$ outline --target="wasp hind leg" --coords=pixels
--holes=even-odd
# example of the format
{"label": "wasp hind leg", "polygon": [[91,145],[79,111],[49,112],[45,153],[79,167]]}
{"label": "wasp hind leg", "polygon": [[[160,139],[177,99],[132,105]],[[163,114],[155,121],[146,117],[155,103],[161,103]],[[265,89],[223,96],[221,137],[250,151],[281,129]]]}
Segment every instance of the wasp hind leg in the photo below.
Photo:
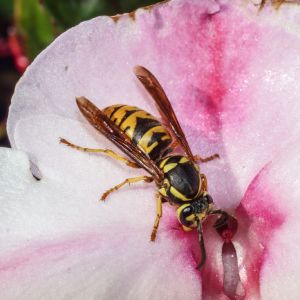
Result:
{"label": "wasp hind leg", "polygon": [[123,186],[127,184],[129,184],[141,181],[147,182],[149,183],[153,181],[153,178],[148,176],[137,176],[139,177],[129,178],[125,179],[124,181],[112,188],[111,188],[104,193],[103,194],[101,197],[101,200],[105,200],[108,196],[110,194],[115,191],[119,189]]}
{"label": "wasp hind leg", "polygon": [[162,216],[162,196],[159,194],[158,194],[156,199],[156,203],[157,213],[155,221],[153,227],[150,239],[151,241],[155,241],[156,237],[156,235],[159,225],[160,219]]}
{"label": "wasp hind leg", "polygon": [[194,157],[195,161],[199,163],[203,163],[208,162],[215,159],[219,159],[220,158],[219,154],[216,153],[210,156],[206,157],[204,157],[204,158],[198,155],[195,155]]}
{"label": "wasp hind leg", "polygon": [[119,155],[113,151],[109,149],[93,149],[79,146],[71,143],[65,139],[64,138],[60,138],[60,143],[62,143],[66,145],[79,151],[87,152],[100,153],[104,153],[110,157],[119,161],[125,162],[124,163],[128,166],[129,166],[133,168],[140,168],[140,166],[136,164],[137,163],[131,161],[126,158]]}

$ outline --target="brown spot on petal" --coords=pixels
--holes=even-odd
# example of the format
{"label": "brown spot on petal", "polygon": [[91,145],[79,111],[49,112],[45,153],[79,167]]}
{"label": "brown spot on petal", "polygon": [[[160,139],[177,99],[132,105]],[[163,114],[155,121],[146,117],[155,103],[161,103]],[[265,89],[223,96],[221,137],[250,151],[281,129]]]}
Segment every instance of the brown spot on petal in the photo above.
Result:
{"label": "brown spot on petal", "polygon": [[[134,21],[136,20],[136,10],[133,11],[128,13],[114,15],[109,17],[116,23],[118,22],[121,17],[127,15]],[[166,3],[170,1],[171,0],[163,0],[163,1],[150,5],[143,7],[142,7],[138,9],[143,9],[149,11],[151,11],[153,8]]]}
{"label": "brown spot on petal", "polygon": [[119,21],[121,17],[126,16],[126,15],[130,17],[131,20],[132,18],[132,21],[135,21],[135,17],[136,11],[132,11],[132,12],[121,14],[119,14],[112,16],[109,17],[116,23]]}
{"label": "brown spot on petal", "polygon": [[116,14],[118,15],[110,16],[110,17],[116,24],[120,18],[121,18],[122,14]]}
{"label": "brown spot on petal", "polygon": [[260,11],[264,8],[267,3],[269,3],[274,7],[276,8],[274,9],[279,9],[282,4],[300,4],[300,1],[298,0],[268,0],[270,1],[266,0],[262,0],[259,7],[259,11]]}
{"label": "brown spot on petal", "polygon": [[128,14],[130,18],[134,21],[135,21],[135,15],[136,11],[133,11]]}

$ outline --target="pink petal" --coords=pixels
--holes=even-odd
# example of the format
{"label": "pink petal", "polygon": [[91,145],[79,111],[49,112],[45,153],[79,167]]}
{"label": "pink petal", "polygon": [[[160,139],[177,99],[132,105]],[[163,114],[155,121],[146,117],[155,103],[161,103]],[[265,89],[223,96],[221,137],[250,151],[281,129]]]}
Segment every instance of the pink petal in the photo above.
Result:
{"label": "pink petal", "polygon": [[240,215],[240,220],[244,220],[239,224],[248,232],[248,236],[241,237],[241,244],[247,245],[248,254],[240,256],[243,261],[240,264],[246,266],[245,272],[240,272],[248,279],[248,286],[252,286],[252,290],[255,290],[255,282],[257,283],[256,290],[261,295],[262,299],[296,299],[300,293],[299,285],[296,283],[299,276],[299,259],[298,250],[300,243],[298,236],[300,228],[299,218],[297,213],[299,205],[299,188],[298,177],[300,166],[298,153],[291,146],[288,151],[284,152],[274,163],[265,167],[254,180],[249,187],[238,211]]}
{"label": "pink petal", "polygon": [[[145,65],[157,76],[172,101],[195,152],[200,152],[204,156],[218,151],[224,161],[215,162],[203,168],[209,178],[211,192],[219,205],[225,208],[234,207],[239,203],[243,191],[254,175],[268,160],[268,154],[282,133],[277,130],[268,135],[268,149],[252,170],[251,162],[258,159],[262,148],[255,148],[253,155],[248,150],[259,135],[265,141],[264,132],[268,122],[254,128],[259,114],[248,115],[257,105],[255,101],[259,101],[259,105],[265,107],[261,111],[272,108],[272,114],[276,116],[281,108],[281,99],[292,101],[298,93],[296,85],[298,58],[289,59],[298,53],[294,36],[285,31],[297,20],[290,9],[289,14],[266,11],[257,15],[256,7],[249,5],[242,8],[232,2],[223,5],[213,1],[174,1],[155,7],[151,11],[138,10],[134,21],[127,16],[123,16],[117,21],[107,18],[97,18],[82,24],[65,33],[45,51],[39,57],[32,65],[17,87],[10,113],[8,130],[12,144],[16,146],[14,134],[17,122],[22,118],[50,113],[77,119],[79,113],[74,101],[75,96],[85,95],[101,107],[120,102],[137,105],[157,114],[144,90],[138,84],[132,73],[133,66],[137,64]],[[239,141],[248,137],[249,142],[244,142],[243,155],[239,149]],[[290,124],[294,124],[293,118],[290,123],[286,112],[278,116]],[[245,129],[241,130],[235,125],[245,119]],[[276,23],[277,18],[287,20],[287,22]],[[285,50],[289,48],[289,54],[285,60]],[[272,73],[273,79],[268,81]],[[276,104],[268,101],[276,100]],[[276,81],[277,89],[273,88]]]}
{"label": "pink petal", "polygon": [[[256,298],[261,294],[266,299],[273,299],[280,294],[281,298],[292,297],[300,293],[295,285],[289,290],[274,285],[292,270],[296,276],[286,279],[286,285],[298,275],[291,260],[281,260],[278,267],[274,262],[279,260],[279,251],[286,250],[292,252],[299,243],[292,234],[290,243],[285,244],[285,225],[290,229],[298,226],[291,210],[287,211],[281,205],[282,193],[276,193],[277,184],[288,193],[291,187],[297,191],[293,184],[293,176],[283,173],[277,183],[271,170],[279,167],[269,162],[286,163],[284,154],[289,145],[297,145],[299,127],[298,74],[300,69],[298,37],[295,33],[300,16],[291,6],[277,12],[267,9],[258,15],[254,5],[237,5],[241,2],[175,0],[156,7],[149,11],[139,10],[133,19],[123,15],[119,20],[107,18],[97,18],[81,24],[62,35],[34,62],[18,85],[10,111],[9,124],[9,133],[13,146],[26,151],[38,165],[43,175],[43,181],[52,180],[59,186],[63,180],[67,201],[61,206],[68,210],[68,204],[81,209],[87,220],[82,224],[85,230],[94,224],[106,229],[102,222],[116,226],[118,214],[108,220],[103,211],[103,220],[97,222],[96,214],[100,211],[89,201],[95,201],[101,191],[114,184],[117,180],[131,176],[130,171],[106,159],[74,152],[57,144],[57,137],[65,135],[82,145],[106,147],[112,146],[88,127],[83,129],[81,123],[86,124],[78,112],[74,97],[84,95],[101,107],[121,102],[139,106],[151,112],[155,112],[151,101],[132,74],[133,65],[140,64],[146,66],[157,76],[170,98],[195,152],[201,152],[203,156],[218,152],[222,159],[202,166],[209,179],[209,189],[220,208],[236,208],[243,197],[239,213],[240,228],[234,240],[238,255],[242,283],[241,294],[246,293],[247,298]],[[154,203],[149,204],[151,215],[139,197],[153,200],[154,187],[144,191],[142,186],[138,193],[127,189],[121,192],[123,203],[117,199],[105,208],[120,212],[120,223],[138,224],[143,235],[151,226],[154,213]],[[209,264],[205,266],[201,277],[210,284],[204,286],[204,297],[223,297],[221,243],[215,231],[207,226],[206,231]],[[164,217],[162,232],[176,237],[175,241],[188,239],[192,245],[182,250],[199,258],[195,235],[184,233],[176,229],[174,213],[170,207]],[[71,222],[66,232],[70,234],[77,224],[71,212],[66,218]],[[133,218],[129,206],[140,212]],[[81,191],[86,197],[78,196],[78,200],[72,199],[72,195],[79,195]],[[198,299],[200,291],[192,293]],[[183,292],[190,290],[185,284]],[[60,229],[63,237],[66,228]],[[58,192],[54,198],[58,204]],[[173,244],[163,249],[172,249]],[[193,264],[188,259],[188,267]]]}
{"label": "pink petal", "polygon": [[[43,297],[50,299],[98,297],[104,299],[151,299],[155,298],[168,299],[176,297],[184,298],[188,290],[191,299],[199,299],[201,295],[200,274],[195,268],[195,261],[191,252],[192,245],[189,235],[180,240],[169,234],[168,229],[162,224],[160,235],[154,244],[149,241],[153,217],[148,225],[148,218],[150,210],[146,202],[136,215],[136,212],[140,198],[130,199],[128,195],[116,203],[112,199],[110,205],[101,204],[79,192],[75,184],[72,189],[68,184],[62,189],[55,178],[44,178],[39,183],[31,175],[27,158],[22,152],[0,149],[0,174],[5,174],[5,180],[0,181],[2,202],[0,212],[1,217],[0,232],[1,249],[0,254],[0,286],[2,299],[39,299]],[[172,211],[167,208],[165,213],[167,220]],[[142,194],[134,191],[137,196]]]}

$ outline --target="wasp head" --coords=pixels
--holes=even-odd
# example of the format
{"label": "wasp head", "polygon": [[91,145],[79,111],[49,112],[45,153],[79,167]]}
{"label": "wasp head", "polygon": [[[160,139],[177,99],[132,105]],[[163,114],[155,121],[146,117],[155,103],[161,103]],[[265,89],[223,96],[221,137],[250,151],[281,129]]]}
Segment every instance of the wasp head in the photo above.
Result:
{"label": "wasp head", "polygon": [[209,194],[205,192],[199,197],[195,199],[188,203],[181,205],[177,210],[177,217],[179,221],[182,225],[184,230],[188,231],[194,229],[192,228],[196,228],[199,221],[203,221],[206,217],[208,213],[208,212],[212,210],[213,203],[213,199],[212,198]]}

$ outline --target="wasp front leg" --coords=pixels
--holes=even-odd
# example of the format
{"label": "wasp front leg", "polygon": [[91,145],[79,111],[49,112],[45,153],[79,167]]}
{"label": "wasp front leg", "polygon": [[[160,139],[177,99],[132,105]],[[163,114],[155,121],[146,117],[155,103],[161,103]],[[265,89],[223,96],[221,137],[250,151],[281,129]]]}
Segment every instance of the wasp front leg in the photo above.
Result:
{"label": "wasp front leg", "polygon": [[203,192],[207,192],[208,188],[207,178],[206,178],[205,174],[200,174],[201,182],[201,191]]}
{"label": "wasp front leg", "polygon": [[214,210],[208,213],[211,215],[219,215],[219,217],[216,221],[214,225],[214,226],[216,229],[220,228],[226,224],[229,218],[230,217],[228,213],[222,210],[219,209],[215,210]]}
{"label": "wasp front leg", "polygon": [[156,217],[153,227],[150,240],[153,241],[155,241],[157,232],[159,225],[160,219],[162,216],[162,196],[159,194],[157,194],[156,203],[157,214]]}
{"label": "wasp front leg", "polygon": [[105,200],[106,199],[108,195],[124,186],[124,185],[133,183],[141,181],[147,182],[149,183],[153,181],[154,179],[152,177],[146,176],[137,176],[139,177],[129,178],[125,179],[124,181],[112,188],[108,190],[102,195],[101,200]]}
{"label": "wasp front leg", "polygon": [[128,166],[129,166],[133,168],[140,168],[140,166],[134,162],[131,161],[124,157],[119,155],[113,151],[109,149],[95,149],[83,147],[70,143],[70,142],[63,138],[60,138],[60,143],[62,143],[66,145],[79,151],[87,152],[100,153],[104,153],[110,157],[119,161],[125,162],[124,163]]}
{"label": "wasp front leg", "polygon": [[204,240],[203,233],[202,224],[200,220],[198,220],[197,229],[199,242],[200,246],[201,254],[201,258],[197,266],[197,269],[200,270],[204,264],[206,260],[206,250]]}

